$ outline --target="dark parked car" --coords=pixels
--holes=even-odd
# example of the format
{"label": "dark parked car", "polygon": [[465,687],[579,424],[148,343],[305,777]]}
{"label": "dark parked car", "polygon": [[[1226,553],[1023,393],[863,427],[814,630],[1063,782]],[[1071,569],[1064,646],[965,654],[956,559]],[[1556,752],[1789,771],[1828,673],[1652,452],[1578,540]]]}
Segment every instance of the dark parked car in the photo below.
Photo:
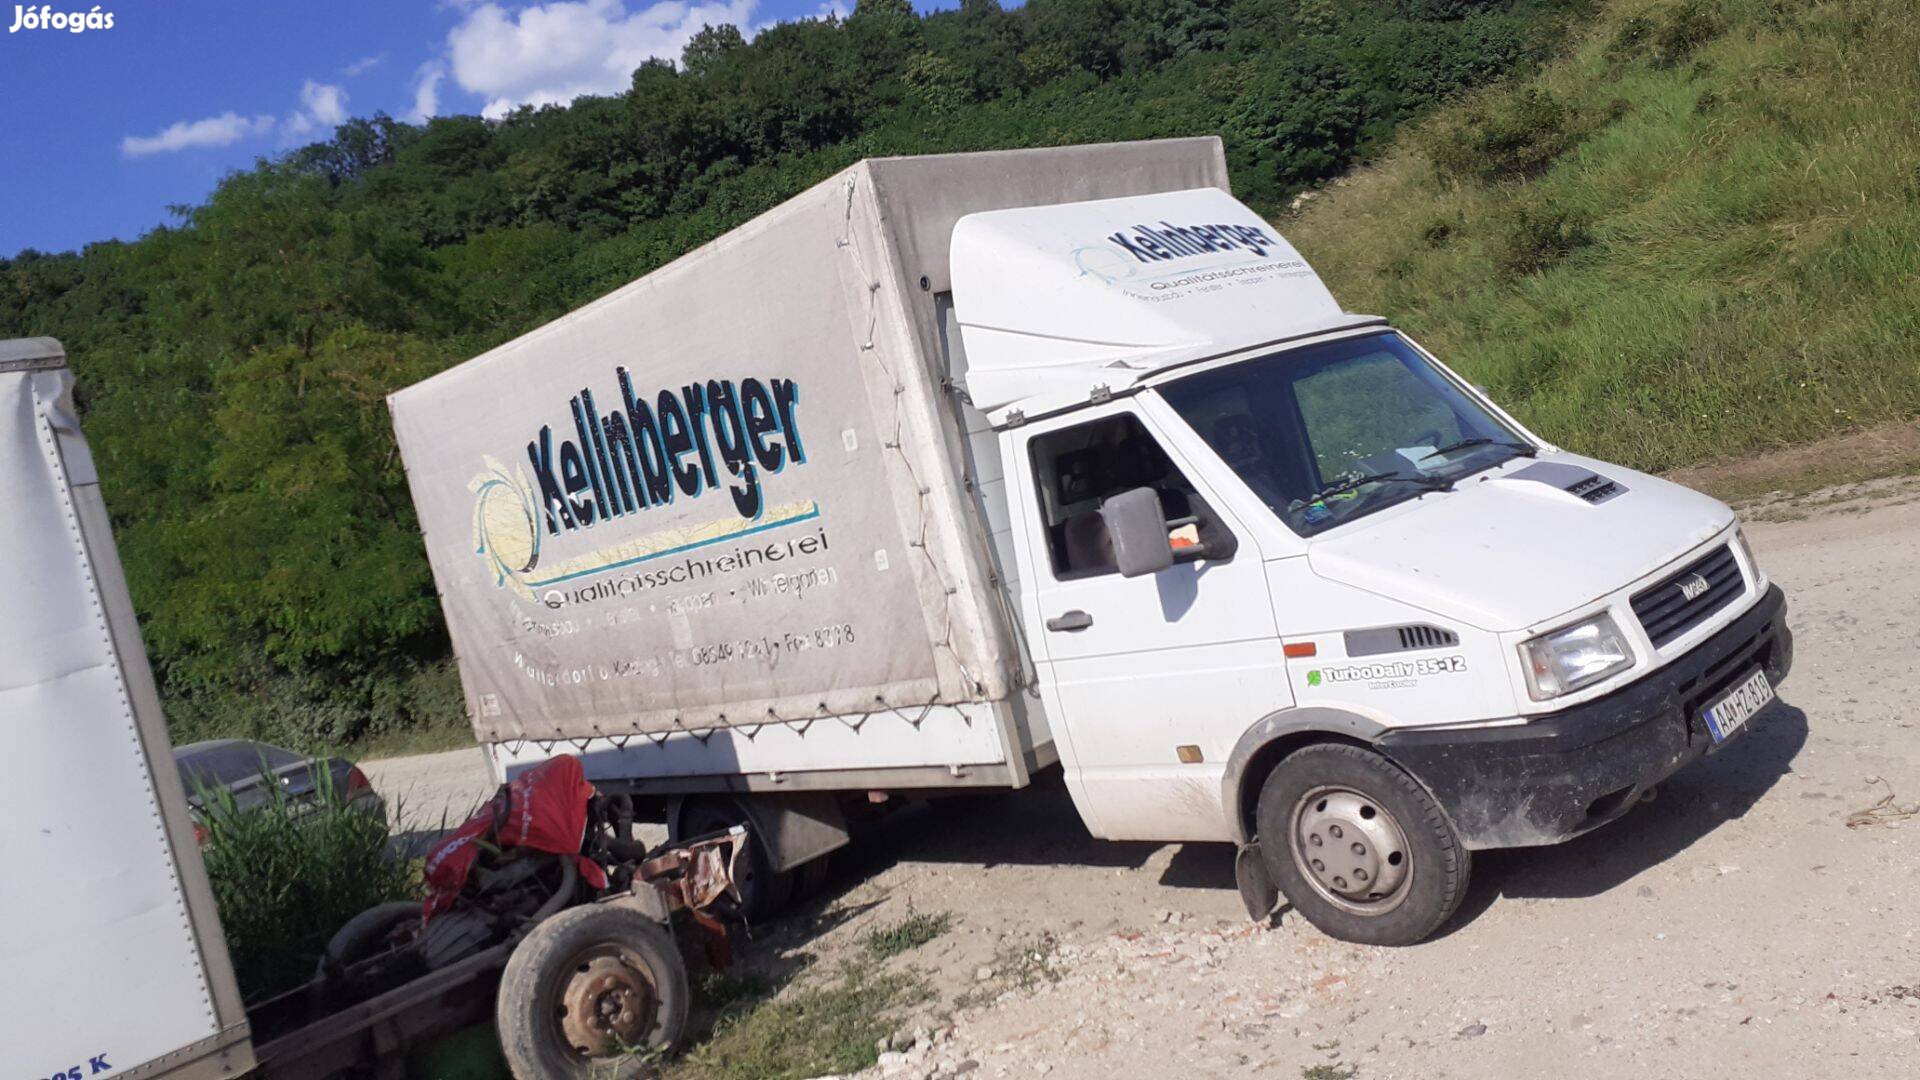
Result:
{"label": "dark parked car", "polygon": [[279,746],[244,739],[223,739],[198,742],[175,748],[174,754],[190,804],[197,815],[205,811],[205,793],[222,788],[232,793],[236,807],[244,808],[268,802],[276,785],[293,803],[313,803],[318,797],[323,775],[330,775],[333,789],[352,809],[384,814],[384,803],[360,768],[345,759],[310,757]]}

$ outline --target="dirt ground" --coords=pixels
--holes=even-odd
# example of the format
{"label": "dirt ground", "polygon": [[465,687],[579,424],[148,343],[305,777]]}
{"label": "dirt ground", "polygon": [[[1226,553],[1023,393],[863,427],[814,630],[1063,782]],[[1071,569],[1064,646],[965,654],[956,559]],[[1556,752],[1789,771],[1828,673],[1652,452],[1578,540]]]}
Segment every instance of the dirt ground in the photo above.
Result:
{"label": "dirt ground", "polygon": [[1796,497],[1823,487],[1845,493],[1859,480],[1920,474],[1920,420],[1890,422],[1811,442],[1780,448],[1767,453],[1704,463],[1669,473],[1667,478],[1725,500],[1769,503]]}
{"label": "dirt ground", "polygon": [[[1407,949],[1379,949],[1334,942],[1291,914],[1273,929],[1251,927],[1239,905],[1227,846],[1092,841],[1057,782],[1024,792],[944,801],[899,813],[841,858],[830,883],[795,914],[759,930],[743,959],[769,971],[862,956],[862,936],[916,911],[954,916],[946,934],[890,962],[922,973],[933,994],[904,1025],[932,1031],[868,1072],[872,1077],[935,1076],[1392,1078],[1503,1077],[1914,1077],[1920,1068],[1920,786],[1915,619],[1920,616],[1920,479],[1877,481],[1773,504],[1749,532],[1764,568],[1788,593],[1798,655],[1781,697],[1738,742],[1685,770],[1619,823],[1557,848],[1479,854],[1465,907],[1435,940]],[[489,786],[472,750],[368,765],[376,782],[418,813],[483,798]]]}

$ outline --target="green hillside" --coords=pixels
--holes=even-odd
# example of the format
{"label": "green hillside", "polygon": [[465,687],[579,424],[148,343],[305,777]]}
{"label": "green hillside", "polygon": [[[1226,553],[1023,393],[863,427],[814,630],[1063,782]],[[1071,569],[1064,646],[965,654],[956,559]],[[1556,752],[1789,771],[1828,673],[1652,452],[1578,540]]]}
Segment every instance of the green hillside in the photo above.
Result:
{"label": "green hillside", "polygon": [[852,16],[775,26],[748,42],[731,26],[698,34],[677,66],[654,61],[636,70],[627,93],[512,114],[500,122],[448,116],[417,127],[379,116],[344,124],[333,138],[229,176],[205,202],[138,241],[0,260],[0,336],[56,335],[68,344],[124,562],[177,738],[244,732],[298,744],[336,744],[462,722],[439,610],[382,402],[386,395],[622,285],[865,156],[1222,133],[1241,196],[1268,208],[1387,146],[1401,125],[1453,94],[1530,65],[1550,52],[1591,0],[1033,0],[1012,11],[985,0],[921,17],[903,0],[860,0]]}
{"label": "green hillside", "polygon": [[[1037,0],[1011,12],[984,1],[921,18],[899,0],[867,0],[852,18],[784,25],[747,42],[726,27],[701,35],[678,66],[643,66],[628,93],[486,121],[456,116],[413,127],[381,116],[345,124],[333,138],[230,176],[206,202],[138,241],[0,260],[0,336],[52,334],[68,342],[130,581],[178,735],[252,732],[290,743],[337,743],[460,722],[444,631],[388,425],[383,396],[624,284],[863,156],[1220,132],[1242,197],[1275,215],[1349,307],[1392,315],[1549,437],[1601,456],[1655,469],[1810,440],[1920,412],[1920,12],[1907,0],[1064,0]],[[1322,186],[1299,215],[1281,213],[1294,191]]]}
{"label": "green hillside", "polygon": [[1348,308],[1389,314],[1548,437],[1578,450],[1652,470],[1773,448],[1920,413],[1920,44],[1920,5],[1897,0],[1609,0],[1562,59],[1449,106],[1403,134],[1390,154],[1279,222]]}

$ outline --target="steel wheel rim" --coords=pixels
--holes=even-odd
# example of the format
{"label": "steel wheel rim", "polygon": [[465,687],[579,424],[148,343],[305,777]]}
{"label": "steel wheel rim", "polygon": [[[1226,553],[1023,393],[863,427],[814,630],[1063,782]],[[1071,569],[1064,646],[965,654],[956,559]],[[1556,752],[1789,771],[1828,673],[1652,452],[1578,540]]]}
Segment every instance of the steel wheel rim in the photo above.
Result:
{"label": "steel wheel rim", "polygon": [[1397,908],[1407,897],[1415,872],[1406,834],[1388,810],[1372,797],[1353,789],[1336,785],[1313,788],[1296,803],[1290,822],[1289,838],[1296,867],[1316,893],[1339,909],[1362,916],[1380,916]]}
{"label": "steel wheel rim", "polygon": [[556,991],[556,1002],[550,1013],[555,1036],[570,1055],[586,1061],[624,1056],[649,1049],[649,1038],[655,1029],[661,998],[644,958],[635,951],[616,945],[604,945],[586,949],[572,959]]}

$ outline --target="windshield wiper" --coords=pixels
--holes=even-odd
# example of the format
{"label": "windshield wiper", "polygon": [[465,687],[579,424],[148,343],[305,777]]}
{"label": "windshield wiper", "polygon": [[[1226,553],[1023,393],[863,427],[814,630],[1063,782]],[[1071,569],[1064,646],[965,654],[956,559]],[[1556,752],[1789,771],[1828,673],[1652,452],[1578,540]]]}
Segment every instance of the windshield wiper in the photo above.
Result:
{"label": "windshield wiper", "polygon": [[1423,456],[1419,460],[1423,461],[1467,448],[1488,445],[1496,445],[1513,450],[1517,456],[1528,457],[1537,456],[1537,448],[1532,445],[1487,437],[1469,437],[1439,448]]}
{"label": "windshield wiper", "polygon": [[1303,500],[1303,504],[1311,504],[1353,490],[1370,483],[1398,482],[1414,484],[1428,490],[1441,491],[1452,491],[1453,481],[1442,478],[1389,472],[1366,474],[1345,480],[1324,488]]}

